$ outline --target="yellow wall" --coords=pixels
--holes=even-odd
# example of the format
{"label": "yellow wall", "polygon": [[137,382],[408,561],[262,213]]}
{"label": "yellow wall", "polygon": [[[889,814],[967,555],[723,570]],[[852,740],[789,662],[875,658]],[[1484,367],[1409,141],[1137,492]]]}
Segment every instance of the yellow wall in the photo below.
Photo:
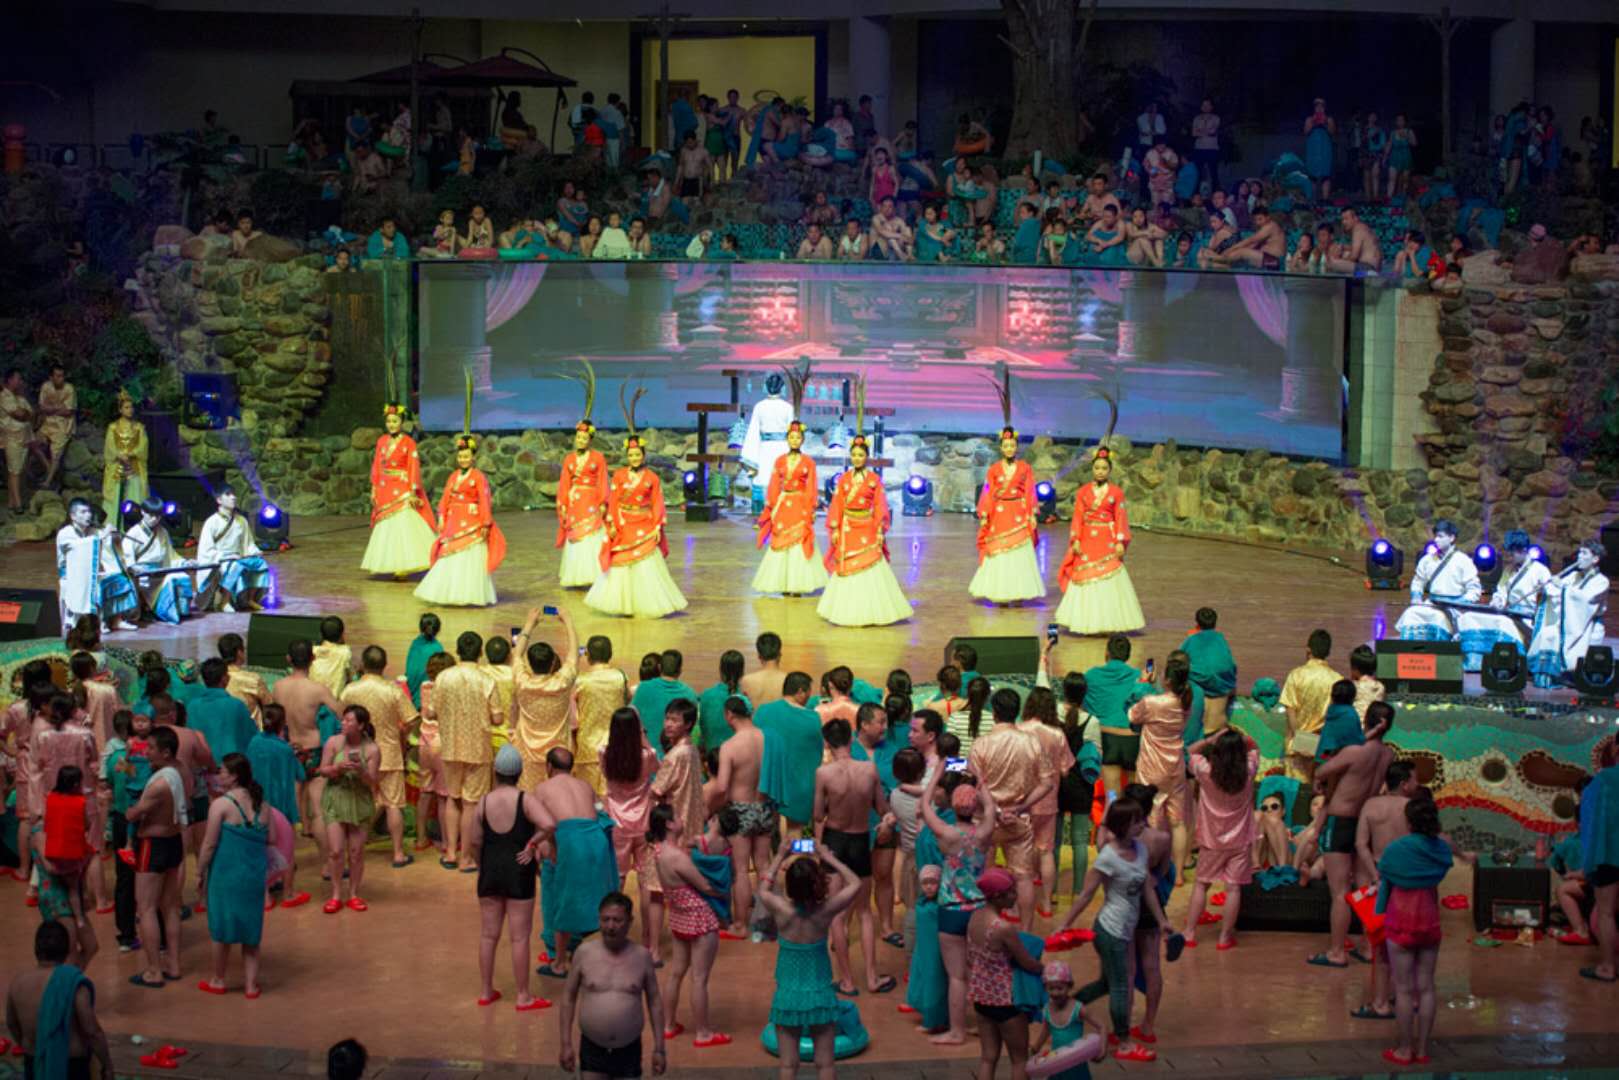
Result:
{"label": "yellow wall", "polygon": [[[814,112],[815,41],[814,37],[735,37],[689,39],[673,38],[669,44],[669,76],[671,81],[698,80],[699,92],[722,99],[730,88],[739,90],[744,108],[752,105],[756,90],[769,90],[790,101],[800,96]],[[659,44],[654,37],[643,41],[643,99],[641,105],[643,144],[650,144],[655,128],[650,118],[656,115],[656,87],[659,76]]]}
{"label": "yellow wall", "polygon": [[[629,95],[629,22],[540,22],[487,20],[482,23],[482,55],[494,55],[507,46],[521,47],[537,54],[552,70],[576,80],[579,85],[567,91],[569,107],[578,103],[583,91],[593,91],[598,105],[605,103],[609,92]],[[535,88],[523,91],[525,117],[538,128],[541,138],[549,142],[555,90]],[[564,152],[573,146],[565,109],[558,122],[556,140]]]}

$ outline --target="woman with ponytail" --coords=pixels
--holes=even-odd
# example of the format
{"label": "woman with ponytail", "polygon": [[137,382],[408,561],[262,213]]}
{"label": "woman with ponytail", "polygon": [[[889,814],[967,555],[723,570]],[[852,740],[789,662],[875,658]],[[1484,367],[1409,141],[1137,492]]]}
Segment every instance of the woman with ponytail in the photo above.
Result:
{"label": "woman with ponytail", "polygon": [[245,996],[251,1001],[260,995],[258,977],[268,861],[269,831],[265,818],[264,795],[244,754],[226,754],[217,778],[223,793],[210,806],[204,840],[199,857],[200,888],[206,896],[209,933],[213,943],[213,977],[197,983],[199,991],[217,995],[226,994],[226,969],[231,945],[242,946]]}

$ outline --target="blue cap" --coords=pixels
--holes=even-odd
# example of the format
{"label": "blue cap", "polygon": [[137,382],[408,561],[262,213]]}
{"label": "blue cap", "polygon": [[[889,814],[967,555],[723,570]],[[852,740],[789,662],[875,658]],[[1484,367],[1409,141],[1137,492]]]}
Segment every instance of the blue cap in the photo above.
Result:
{"label": "blue cap", "polygon": [[494,760],[494,770],[497,775],[508,777],[520,776],[523,771],[523,759],[519,751],[511,743],[501,747],[496,754]]}

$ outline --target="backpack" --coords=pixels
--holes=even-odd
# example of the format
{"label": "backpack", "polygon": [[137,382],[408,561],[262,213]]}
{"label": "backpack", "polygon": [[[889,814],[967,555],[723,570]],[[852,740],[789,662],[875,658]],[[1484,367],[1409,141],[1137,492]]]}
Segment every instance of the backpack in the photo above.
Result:
{"label": "backpack", "polygon": [[1093,803],[1095,786],[1093,781],[1088,781],[1083,774],[1080,762],[1081,751],[1085,744],[1085,734],[1090,724],[1097,721],[1093,715],[1074,729],[1064,728],[1065,737],[1076,762],[1058,781],[1058,805],[1060,813],[1089,815]]}

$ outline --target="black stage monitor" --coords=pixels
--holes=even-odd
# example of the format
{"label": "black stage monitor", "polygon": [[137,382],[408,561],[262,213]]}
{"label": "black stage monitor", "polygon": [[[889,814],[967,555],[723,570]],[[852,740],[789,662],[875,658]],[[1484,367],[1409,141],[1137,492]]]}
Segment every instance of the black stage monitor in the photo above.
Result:
{"label": "black stage monitor", "polygon": [[950,639],[945,648],[945,662],[949,664],[951,655],[958,644],[972,646],[978,653],[977,673],[985,676],[998,675],[1033,674],[1039,670],[1040,639],[1031,635],[1007,636],[960,636]]}
{"label": "black stage monitor", "polygon": [[64,633],[57,594],[52,590],[11,588],[0,588],[0,641],[22,641],[40,638],[62,638]]}
{"label": "black stage monitor", "polygon": [[304,638],[317,645],[321,640],[320,627],[323,616],[271,615],[256,613],[251,615],[246,644],[248,665],[280,669],[286,668],[287,647],[293,639]]}
{"label": "black stage monitor", "polygon": [[1376,643],[1377,666],[1376,675],[1389,691],[1397,693],[1458,694],[1463,693],[1463,661],[1459,643],[1447,641],[1384,639]]}

